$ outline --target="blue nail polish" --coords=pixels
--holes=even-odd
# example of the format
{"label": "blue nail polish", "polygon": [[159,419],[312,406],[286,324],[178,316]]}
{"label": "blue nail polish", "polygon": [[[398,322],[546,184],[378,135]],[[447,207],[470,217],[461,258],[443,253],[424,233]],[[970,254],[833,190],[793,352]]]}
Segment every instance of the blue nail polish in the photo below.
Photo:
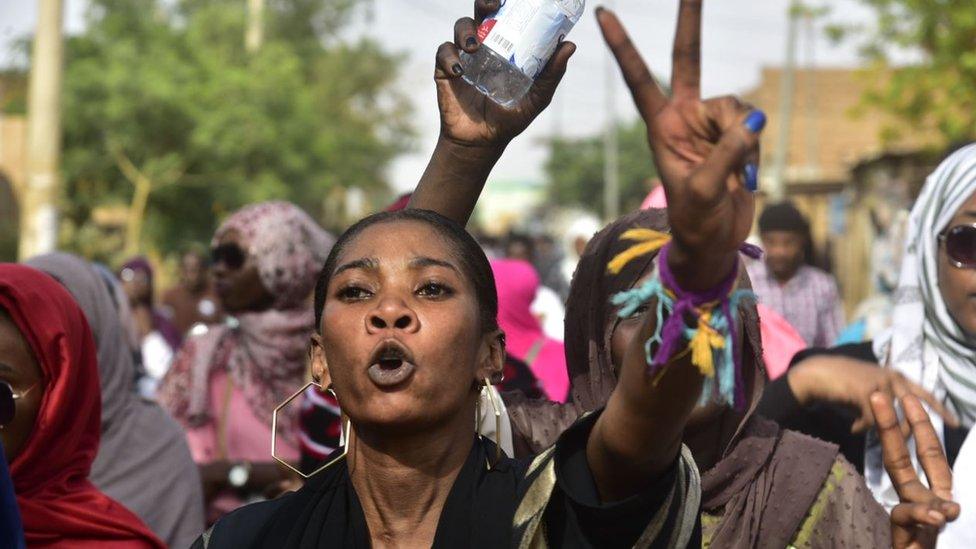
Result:
{"label": "blue nail polish", "polygon": [[757,109],[752,111],[745,120],[744,125],[753,133],[759,133],[765,127],[767,120],[765,113],[762,111]]}
{"label": "blue nail polish", "polygon": [[746,188],[751,192],[756,192],[758,189],[758,165],[751,163],[744,166],[744,176]]}

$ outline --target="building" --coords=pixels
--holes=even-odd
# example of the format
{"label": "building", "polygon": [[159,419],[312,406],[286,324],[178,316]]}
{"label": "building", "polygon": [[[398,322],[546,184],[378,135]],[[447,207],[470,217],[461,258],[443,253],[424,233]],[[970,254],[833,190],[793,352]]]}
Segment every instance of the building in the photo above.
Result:
{"label": "building", "polygon": [[[870,274],[871,249],[879,219],[890,218],[890,212],[910,207],[925,178],[938,160],[939,135],[930,128],[910,128],[891,116],[865,104],[865,93],[887,77],[883,74],[855,69],[818,68],[796,70],[792,112],[784,177],[786,195],[809,217],[817,254],[838,278],[844,300],[849,312],[874,289]],[[763,133],[761,158],[762,170],[760,189],[770,186],[780,129],[781,113],[780,97],[783,72],[781,68],[765,68],[758,87],[744,94],[745,100],[763,109],[770,121]]]}

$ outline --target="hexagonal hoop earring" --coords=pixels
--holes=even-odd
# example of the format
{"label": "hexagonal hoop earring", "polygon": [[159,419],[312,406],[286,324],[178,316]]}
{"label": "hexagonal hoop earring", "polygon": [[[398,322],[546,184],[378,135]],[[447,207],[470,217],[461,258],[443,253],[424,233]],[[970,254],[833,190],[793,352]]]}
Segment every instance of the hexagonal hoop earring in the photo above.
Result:
{"label": "hexagonal hoop earring", "polygon": [[[274,409],[272,417],[272,428],[271,455],[276,461],[307,480],[328,468],[339,461],[346,457],[349,440],[346,438],[351,431],[351,423],[347,420],[343,430],[340,422],[341,433],[340,436],[340,442],[344,442],[342,453],[325,464],[321,466],[312,472],[307,474],[287,462],[276,455],[277,416],[279,412],[296,398],[305,392],[309,387],[314,386],[321,391],[321,385],[313,381],[310,381],[297,391],[287,398]],[[326,391],[331,392],[338,404],[338,400],[333,390],[330,388]],[[341,411],[340,413],[340,421],[341,423]]]}

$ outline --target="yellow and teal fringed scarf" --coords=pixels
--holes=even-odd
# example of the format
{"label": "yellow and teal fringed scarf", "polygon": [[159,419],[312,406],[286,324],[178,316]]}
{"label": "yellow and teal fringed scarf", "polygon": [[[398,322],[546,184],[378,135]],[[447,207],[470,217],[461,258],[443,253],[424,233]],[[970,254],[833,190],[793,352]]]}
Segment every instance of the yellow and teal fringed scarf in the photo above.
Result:
{"label": "yellow and teal fringed scarf", "polygon": [[[668,265],[667,256],[672,240],[671,235],[648,229],[639,228],[626,231],[620,238],[636,243],[615,257],[608,263],[608,272],[618,275],[628,263],[641,256],[659,252],[657,275],[637,288],[615,294],[611,299],[613,304],[621,307],[618,316],[625,318],[653,299],[657,299],[655,311],[657,319],[655,331],[645,344],[646,359],[652,376],[657,377],[678,356],[690,353],[692,362],[706,379],[699,404],[703,404],[713,399],[738,407],[744,406],[744,398],[740,354],[737,348],[733,313],[743,298],[755,299],[753,292],[735,288],[739,266],[738,259],[729,275],[713,289],[702,292],[686,292],[679,287]],[[741,251],[752,257],[759,257],[761,250],[754,246],[746,244]],[[695,325],[690,327],[685,324],[685,318],[696,318]],[[683,341],[687,341],[686,350],[680,350]]]}

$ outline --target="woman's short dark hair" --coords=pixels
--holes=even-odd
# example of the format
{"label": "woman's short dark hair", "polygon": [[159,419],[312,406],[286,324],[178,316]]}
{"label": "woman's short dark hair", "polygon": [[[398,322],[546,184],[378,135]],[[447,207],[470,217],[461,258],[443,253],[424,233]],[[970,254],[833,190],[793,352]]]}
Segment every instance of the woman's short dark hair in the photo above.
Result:
{"label": "woman's short dark hair", "polygon": [[339,258],[351,242],[361,233],[368,228],[378,224],[406,221],[414,221],[424,223],[433,228],[448,242],[459,261],[462,274],[472,282],[480,309],[480,319],[483,333],[487,333],[498,329],[497,317],[498,301],[494,277],[488,260],[479,244],[461,225],[433,211],[417,209],[407,209],[393,212],[381,212],[367,217],[357,222],[341,235],[333,247],[317,280],[314,296],[316,330],[320,330],[324,306],[330,281]]}

